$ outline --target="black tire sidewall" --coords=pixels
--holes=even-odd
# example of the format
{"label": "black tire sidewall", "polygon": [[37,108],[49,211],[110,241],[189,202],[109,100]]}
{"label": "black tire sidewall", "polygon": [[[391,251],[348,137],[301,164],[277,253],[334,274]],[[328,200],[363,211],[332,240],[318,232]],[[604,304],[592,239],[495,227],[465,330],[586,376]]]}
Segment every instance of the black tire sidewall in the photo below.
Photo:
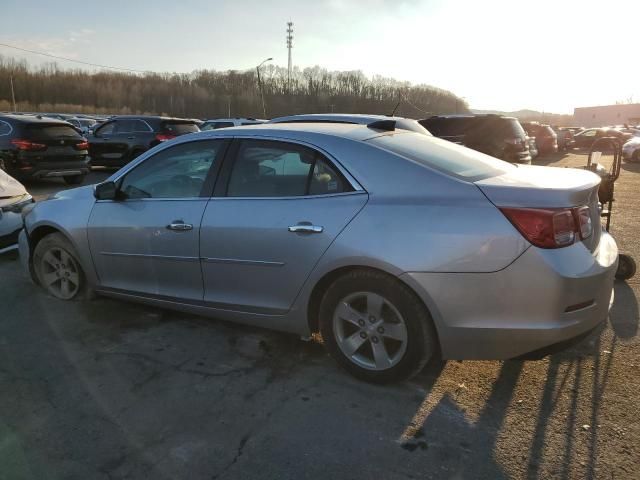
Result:
{"label": "black tire sidewall", "polygon": [[[324,344],[331,355],[344,369],[359,379],[374,383],[387,383],[403,380],[419,372],[435,354],[437,342],[431,318],[426,309],[414,293],[406,286],[390,275],[365,270],[351,272],[336,280],[326,291],[321,302],[319,311],[320,329]],[[333,330],[333,316],[338,302],[348,295],[355,292],[371,292],[381,295],[394,305],[403,317],[407,328],[408,340],[406,352],[400,362],[388,370],[380,371],[368,370],[355,364],[343,354],[338,345]]]}
{"label": "black tire sidewall", "polygon": [[80,283],[78,291],[70,300],[77,299],[87,292],[87,284],[83,269],[74,248],[71,244],[62,234],[57,233],[53,233],[46,236],[39,241],[34,250],[33,257],[33,266],[36,277],[41,287],[48,293],[56,298],[43,283],[42,278],[42,258],[47,251],[52,248],[59,248],[63,250],[73,258],[78,268]]}
{"label": "black tire sidewall", "polygon": [[67,176],[63,177],[63,179],[67,185],[80,185],[84,181],[85,175],[76,175],[72,176]]}

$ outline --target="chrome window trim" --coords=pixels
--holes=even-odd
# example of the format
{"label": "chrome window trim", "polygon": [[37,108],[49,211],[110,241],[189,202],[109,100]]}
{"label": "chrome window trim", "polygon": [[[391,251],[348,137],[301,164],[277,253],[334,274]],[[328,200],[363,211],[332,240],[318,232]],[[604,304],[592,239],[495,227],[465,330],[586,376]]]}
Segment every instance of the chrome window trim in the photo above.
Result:
{"label": "chrome window trim", "polygon": [[9,131],[8,132],[4,134],[0,134],[0,136],[4,136],[11,135],[11,134],[13,131],[14,130],[12,125],[8,122],[3,120],[0,120],[0,123],[4,123],[5,124],[9,127]]}

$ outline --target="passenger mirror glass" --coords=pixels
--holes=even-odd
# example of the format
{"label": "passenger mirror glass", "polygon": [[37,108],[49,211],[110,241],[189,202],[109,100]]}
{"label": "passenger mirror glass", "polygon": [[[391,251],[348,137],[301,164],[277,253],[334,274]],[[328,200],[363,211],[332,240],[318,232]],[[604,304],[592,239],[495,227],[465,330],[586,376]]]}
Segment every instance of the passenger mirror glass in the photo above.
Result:
{"label": "passenger mirror glass", "polygon": [[94,186],[94,195],[97,200],[115,200],[117,192],[117,188],[115,182],[111,181],[107,181]]}

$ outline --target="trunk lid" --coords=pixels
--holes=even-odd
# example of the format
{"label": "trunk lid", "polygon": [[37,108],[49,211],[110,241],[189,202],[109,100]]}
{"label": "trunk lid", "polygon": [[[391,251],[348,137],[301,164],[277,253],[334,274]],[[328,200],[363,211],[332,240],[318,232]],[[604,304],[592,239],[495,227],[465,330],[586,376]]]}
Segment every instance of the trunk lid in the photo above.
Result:
{"label": "trunk lid", "polygon": [[601,180],[599,176],[589,171],[580,169],[536,166],[519,166],[500,175],[476,181],[476,185],[496,207],[533,208],[568,208],[588,205],[593,226],[593,234],[583,242],[593,252],[599,243],[601,229],[598,190]]}

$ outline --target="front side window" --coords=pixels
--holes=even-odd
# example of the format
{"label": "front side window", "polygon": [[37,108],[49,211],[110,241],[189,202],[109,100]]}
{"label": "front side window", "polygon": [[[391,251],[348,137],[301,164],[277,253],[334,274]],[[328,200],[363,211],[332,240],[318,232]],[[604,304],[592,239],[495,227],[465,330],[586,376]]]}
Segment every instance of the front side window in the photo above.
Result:
{"label": "front side window", "polygon": [[319,153],[309,148],[285,142],[254,140],[242,141],[232,170],[226,195],[233,197],[285,197],[342,193],[352,189],[333,166]]}
{"label": "front side window", "polygon": [[212,167],[220,160],[219,156],[224,142],[220,140],[210,140],[192,142],[178,145],[164,150],[150,157],[125,175],[120,184],[119,189],[120,195],[125,199],[156,198],[195,198],[201,195],[207,175]]}

